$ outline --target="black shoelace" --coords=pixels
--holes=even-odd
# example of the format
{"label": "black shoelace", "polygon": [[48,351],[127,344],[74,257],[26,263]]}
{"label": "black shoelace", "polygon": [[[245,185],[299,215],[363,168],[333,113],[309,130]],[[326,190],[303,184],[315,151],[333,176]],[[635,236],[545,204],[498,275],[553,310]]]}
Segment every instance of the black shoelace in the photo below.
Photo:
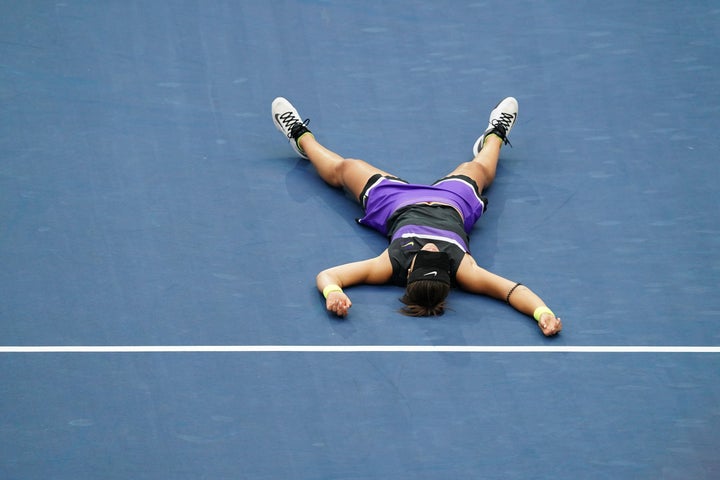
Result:
{"label": "black shoelace", "polygon": [[498,134],[503,140],[506,145],[511,145],[507,137],[507,132],[511,125],[515,117],[514,115],[502,112],[499,119],[493,119],[491,123],[494,128],[494,133]]}
{"label": "black shoelace", "polygon": [[288,129],[288,138],[293,138],[293,131],[297,130],[298,128],[307,126],[311,120],[307,119],[301,122],[292,112],[288,111],[276,116],[277,120],[283,124],[286,129]]}

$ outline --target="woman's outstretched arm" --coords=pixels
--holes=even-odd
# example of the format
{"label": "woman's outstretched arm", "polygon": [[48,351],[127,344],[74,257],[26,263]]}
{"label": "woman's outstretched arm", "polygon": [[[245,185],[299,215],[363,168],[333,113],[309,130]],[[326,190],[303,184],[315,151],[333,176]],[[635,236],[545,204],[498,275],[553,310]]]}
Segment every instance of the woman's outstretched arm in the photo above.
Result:
{"label": "woman's outstretched arm", "polygon": [[387,283],[392,275],[392,267],[387,250],[376,257],[361,261],[349,263],[329,268],[319,273],[316,278],[317,289],[326,297],[326,309],[342,317],[346,316],[352,303],[343,288],[359,284],[380,284]]}
{"label": "woman's outstretched arm", "polygon": [[561,319],[555,316],[540,297],[527,287],[492,273],[478,266],[474,259],[469,255],[465,255],[456,276],[457,283],[462,289],[473,293],[490,296],[490,297],[505,301],[514,308],[522,313],[535,318],[544,335],[551,336],[560,332],[562,328]]}

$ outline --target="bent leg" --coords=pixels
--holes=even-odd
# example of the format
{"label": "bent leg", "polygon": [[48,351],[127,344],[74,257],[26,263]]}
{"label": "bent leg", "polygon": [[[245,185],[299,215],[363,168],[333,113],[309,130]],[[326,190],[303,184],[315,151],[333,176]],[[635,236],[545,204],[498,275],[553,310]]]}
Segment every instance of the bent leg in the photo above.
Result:
{"label": "bent leg", "polygon": [[322,179],[331,186],[345,188],[357,199],[371,176],[376,174],[391,175],[362,160],[346,158],[328,149],[318,142],[313,135],[304,135],[299,139],[298,143],[313,165]]}
{"label": "bent leg", "polygon": [[462,163],[448,175],[464,175],[473,179],[481,190],[485,190],[493,181],[495,177],[500,150],[503,143],[502,139],[495,135],[489,135],[485,140],[483,147],[472,161]]}

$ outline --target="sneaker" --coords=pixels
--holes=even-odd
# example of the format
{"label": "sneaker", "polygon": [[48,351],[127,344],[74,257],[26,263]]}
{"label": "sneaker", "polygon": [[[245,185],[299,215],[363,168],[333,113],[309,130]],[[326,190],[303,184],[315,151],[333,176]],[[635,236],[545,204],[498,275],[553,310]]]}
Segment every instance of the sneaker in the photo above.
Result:
{"label": "sneaker", "polygon": [[477,139],[473,147],[473,155],[476,156],[482,148],[485,140],[488,135],[493,134],[497,135],[503,140],[504,144],[510,144],[508,136],[517,118],[518,112],[518,103],[516,99],[512,97],[506,97],[491,111],[488,126],[484,133]]}
{"label": "sneaker", "polygon": [[273,121],[277,129],[286,136],[290,140],[290,144],[297,154],[304,158],[308,158],[304,151],[300,147],[297,143],[301,136],[307,133],[311,133],[307,126],[310,120],[301,121],[300,116],[297,111],[289,101],[282,97],[277,97],[272,103],[272,111]]}

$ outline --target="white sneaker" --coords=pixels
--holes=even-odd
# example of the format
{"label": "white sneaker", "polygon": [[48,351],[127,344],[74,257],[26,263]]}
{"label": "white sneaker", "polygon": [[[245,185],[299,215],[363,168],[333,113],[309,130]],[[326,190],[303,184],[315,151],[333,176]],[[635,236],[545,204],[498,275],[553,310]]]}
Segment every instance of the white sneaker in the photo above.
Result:
{"label": "white sneaker", "polygon": [[282,97],[277,97],[272,103],[272,111],[273,121],[277,129],[287,137],[290,141],[291,146],[299,156],[307,159],[307,156],[297,143],[300,137],[306,133],[311,133],[307,126],[310,120],[301,121],[298,112],[288,100]]}
{"label": "white sneaker", "polygon": [[491,134],[495,134],[501,138],[505,144],[510,144],[508,136],[517,118],[518,112],[518,103],[516,99],[512,97],[508,97],[504,99],[491,111],[488,126],[484,133],[477,139],[473,147],[473,155],[476,156],[482,148],[486,137]]}

